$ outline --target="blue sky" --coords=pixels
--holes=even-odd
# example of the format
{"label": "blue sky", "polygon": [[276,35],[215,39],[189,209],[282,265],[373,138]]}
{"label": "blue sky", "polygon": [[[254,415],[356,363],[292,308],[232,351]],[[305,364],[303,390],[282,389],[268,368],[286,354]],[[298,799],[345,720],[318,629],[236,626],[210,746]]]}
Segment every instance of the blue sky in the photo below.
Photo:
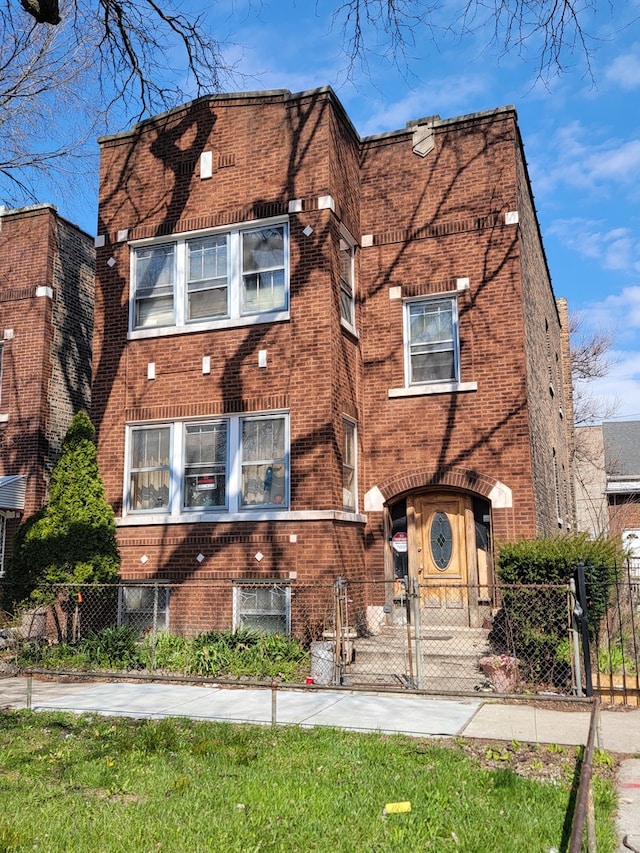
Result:
{"label": "blue sky", "polygon": [[[593,392],[618,401],[616,418],[640,419],[640,123],[640,0],[616,1],[613,17],[608,3],[601,2],[602,16],[584,20],[593,36],[590,75],[581,52],[563,54],[565,73],[545,80],[537,79],[537,44],[530,40],[524,46],[525,56],[515,51],[501,56],[499,50],[487,48],[488,28],[462,39],[441,32],[435,40],[417,30],[405,66],[397,67],[383,56],[385,45],[369,55],[367,70],[355,69],[350,79],[341,45],[340,21],[331,23],[332,0],[218,0],[206,8],[206,20],[218,37],[230,39],[227,57],[244,77],[235,81],[234,89],[288,89],[295,92],[331,84],[361,136],[401,128],[409,120],[437,113],[443,118],[514,104],[517,110],[542,233],[556,295],[568,297],[570,310],[582,316],[583,329],[615,333],[614,363],[608,378],[593,384]],[[89,180],[84,198],[52,199],[62,213],[94,234],[96,218],[95,188]],[[185,85],[185,101],[194,96]],[[124,129],[125,125],[108,128],[111,133]]]}

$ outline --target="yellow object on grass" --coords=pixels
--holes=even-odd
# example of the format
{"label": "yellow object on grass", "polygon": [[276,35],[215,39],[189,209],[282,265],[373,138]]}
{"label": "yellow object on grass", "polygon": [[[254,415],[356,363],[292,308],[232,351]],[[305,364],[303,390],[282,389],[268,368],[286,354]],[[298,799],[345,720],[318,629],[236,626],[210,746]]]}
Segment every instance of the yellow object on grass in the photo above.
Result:
{"label": "yellow object on grass", "polygon": [[387,803],[384,808],[384,814],[393,814],[411,812],[411,803],[408,801],[403,801],[401,802]]}

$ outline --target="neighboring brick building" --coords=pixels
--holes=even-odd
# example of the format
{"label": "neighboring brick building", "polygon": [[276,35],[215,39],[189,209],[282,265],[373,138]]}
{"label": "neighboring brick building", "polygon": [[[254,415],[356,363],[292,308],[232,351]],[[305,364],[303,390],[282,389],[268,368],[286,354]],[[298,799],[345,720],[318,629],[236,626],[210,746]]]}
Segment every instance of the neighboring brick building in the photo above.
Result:
{"label": "neighboring brick building", "polygon": [[[302,594],[305,582],[341,577],[367,579],[353,605],[362,621],[390,600],[394,572],[417,577],[436,621],[478,622],[478,599],[490,597],[492,543],[500,539],[556,533],[571,526],[574,516],[569,457],[573,410],[566,396],[566,329],[553,296],[513,107],[451,119],[424,118],[392,133],[360,139],[331,89],[323,89],[294,95],[286,91],[210,96],[101,140],[93,402],[102,474],[117,516],[123,580],[166,579],[183,583],[172,603],[170,625],[177,630],[225,627],[242,620],[243,582],[298,589],[289,615],[295,631],[314,609]],[[197,579],[220,579],[215,600],[191,585]],[[475,586],[469,596],[459,585],[468,581]]]}
{"label": "neighboring brick building", "polygon": [[620,536],[623,543],[634,559],[640,575],[640,421],[605,422],[600,426],[581,427],[576,430],[577,438],[581,452],[578,456],[576,468],[576,502],[578,527],[594,536],[603,535]]}
{"label": "neighboring brick building", "polygon": [[53,206],[44,204],[13,210],[0,208],[0,536],[0,574],[4,573],[4,561],[9,555],[14,534],[21,519],[38,510],[46,500],[48,479],[73,415],[81,409],[89,410],[90,400],[95,254],[92,238],[59,216]]}

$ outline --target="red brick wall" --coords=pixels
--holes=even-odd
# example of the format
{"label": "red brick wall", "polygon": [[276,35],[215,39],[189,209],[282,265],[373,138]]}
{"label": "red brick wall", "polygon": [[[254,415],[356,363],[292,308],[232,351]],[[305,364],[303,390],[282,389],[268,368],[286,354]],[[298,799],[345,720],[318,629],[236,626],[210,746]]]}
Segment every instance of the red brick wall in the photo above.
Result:
{"label": "red brick wall", "polygon": [[[82,408],[89,409],[94,270],[94,252],[91,238],[59,217],[50,205],[38,206],[5,212],[0,219],[0,337],[4,343],[0,412],[5,418],[0,424],[0,475],[23,474],[27,476],[24,518],[38,510],[46,499],[48,477],[60,451],[62,439],[74,413]],[[19,522],[18,518],[8,523],[6,556],[10,555],[13,535]],[[50,287],[54,296],[35,296],[38,287]]]}
{"label": "red brick wall", "polygon": [[534,491],[536,496],[536,527],[539,534],[550,535],[565,532],[575,524],[571,451],[571,437],[573,433],[572,400],[567,392],[571,383],[565,372],[570,368],[567,354],[568,320],[566,309],[560,315],[553,292],[533,207],[522,155],[518,146],[519,217],[519,237],[521,248],[525,332],[527,392],[531,438],[531,449]]}
{"label": "red brick wall", "polygon": [[[345,208],[344,221],[357,239],[359,206],[357,140],[353,130],[334,118],[327,93],[289,100],[280,96],[202,101],[191,113],[179,111],[137,132],[102,141],[100,232],[108,235],[106,247],[98,252],[93,408],[99,428],[99,454],[107,491],[118,513],[122,510],[125,422],[283,409],[290,412],[291,452],[291,510],[342,511],[341,431],[343,413],[358,418],[357,342],[340,333],[337,252],[340,231],[335,213],[318,209],[317,197],[331,195]],[[115,243],[118,230],[129,229],[129,239],[243,221],[286,213],[290,199],[302,199],[303,211],[290,215],[290,318],[288,322],[133,341],[126,346],[129,252],[126,242]],[[305,520],[266,525],[252,523],[175,525],[171,527],[119,527],[124,576],[203,577],[210,571],[249,577],[287,577],[292,571],[304,578],[335,575],[362,567],[363,524]],[[193,540],[203,535],[230,542],[202,550],[207,559],[199,566],[195,561]],[[199,178],[198,159],[202,150],[214,151],[214,177],[204,181]],[[145,543],[150,561],[141,569],[139,548],[130,543]],[[211,374],[202,376],[202,356],[211,355]],[[267,368],[258,368],[259,349],[267,349]],[[274,526],[285,545],[274,548],[271,538]],[[156,363],[156,380],[147,380],[147,363]],[[253,556],[258,550],[266,556],[259,566]],[[289,544],[289,532],[297,536],[297,544]]]}
{"label": "red brick wall", "polygon": [[[494,518],[494,532],[505,536],[510,519],[521,535],[532,535],[536,529],[525,380],[524,327],[518,229],[504,224],[505,212],[517,209],[518,194],[514,145],[516,131],[514,114],[509,109],[489,116],[435,125],[433,150],[423,159],[412,152],[412,131],[366,143],[363,167],[363,232],[373,234],[373,248],[361,250],[361,278],[369,283],[365,298],[365,336],[362,342],[366,387],[367,489],[394,475],[422,469],[445,480],[449,471],[462,468],[504,482],[513,492],[513,517]],[[389,390],[403,386],[402,299],[390,299],[390,287],[400,287],[402,298],[455,291],[457,278],[469,278],[470,288],[458,293],[461,382],[477,382],[477,391],[389,399]]]}
{"label": "red brick wall", "polygon": [[[385,549],[382,513],[370,511],[368,521],[342,516],[342,416],[358,421],[360,512],[367,492],[377,486],[391,503],[407,489],[439,484],[487,496],[499,480],[513,492],[513,506],[493,512],[494,533],[500,537],[531,535],[544,528],[548,514],[548,484],[530,447],[533,433],[540,442],[544,418],[532,421],[531,393],[539,394],[540,381],[527,379],[534,361],[524,353],[531,323],[540,325],[537,310],[551,311],[552,295],[546,279],[532,298],[523,293],[540,272],[541,252],[527,195],[513,109],[434,123],[434,149],[424,159],[413,152],[413,129],[360,141],[333,95],[326,90],[296,96],[280,93],[212,97],[102,141],[100,225],[106,244],[98,253],[93,399],[102,473],[117,514],[122,510],[125,422],[284,409],[291,414],[291,510],[324,513],[315,519],[292,515],[281,521],[151,525],[119,526],[124,578],[295,577],[300,582],[343,575],[382,579]],[[130,256],[127,241],[286,214],[292,199],[300,200],[301,210],[290,214],[290,317],[285,322],[127,341]],[[461,382],[478,384],[475,391],[390,398],[388,390],[404,386],[402,298],[455,291],[458,279],[467,278],[471,286],[459,292]],[[338,259],[341,222],[356,239],[369,235],[357,254],[356,336],[340,325]],[[522,246],[522,225],[505,224],[505,214],[523,207],[532,245]],[[196,595],[187,607],[200,625],[215,604],[199,602]],[[199,155],[213,151],[213,178],[199,178]],[[385,594],[371,585],[358,606],[382,602]],[[335,210],[318,209],[318,197],[331,195]],[[202,376],[202,356],[212,355],[211,374]],[[258,368],[257,353],[267,349],[267,368]],[[230,597],[214,608],[229,618]],[[147,379],[147,363],[156,364],[156,379]],[[310,603],[309,620],[321,618]]]}

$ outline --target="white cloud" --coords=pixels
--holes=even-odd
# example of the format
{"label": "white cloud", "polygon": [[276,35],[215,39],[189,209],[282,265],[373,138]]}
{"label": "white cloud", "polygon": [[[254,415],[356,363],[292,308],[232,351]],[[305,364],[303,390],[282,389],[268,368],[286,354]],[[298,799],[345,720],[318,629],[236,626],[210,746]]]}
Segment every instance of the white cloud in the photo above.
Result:
{"label": "white cloud", "polygon": [[631,52],[626,53],[616,57],[606,69],[604,73],[604,78],[607,83],[625,90],[632,90],[640,87],[640,48],[634,46]]}
{"label": "white cloud", "polygon": [[640,235],[626,227],[606,228],[604,221],[577,218],[555,220],[546,231],[547,236],[553,236],[566,247],[586,258],[597,260],[606,269],[628,273],[640,272]]}
{"label": "white cloud", "polygon": [[640,170],[640,138],[623,139],[612,137],[604,139],[598,126],[586,127],[579,119],[564,125],[553,135],[543,140],[538,134],[535,141],[536,152],[530,167],[533,185],[536,189],[536,194],[552,200],[563,190],[570,189],[586,190],[595,197],[611,196],[615,192],[622,190],[633,200],[637,199],[638,191],[637,175]]}
{"label": "white cloud", "polygon": [[[589,303],[579,312],[582,330],[586,335],[591,331],[598,333],[612,333],[618,347],[635,347],[640,329],[640,284],[624,288],[620,292],[609,295],[605,299]],[[619,351],[614,354],[617,365],[617,375],[640,375],[640,352],[634,349]]]}
{"label": "white cloud", "polygon": [[371,100],[367,101],[367,110],[360,111],[365,117],[358,129],[363,136],[403,128],[408,121],[430,115],[439,114],[443,118],[448,118],[465,111],[476,111],[481,108],[476,106],[479,97],[484,96],[488,88],[487,83],[479,74],[468,77],[464,76],[441,78],[432,82],[427,82],[417,90],[410,91],[397,100],[385,100],[381,99],[373,104],[373,111]]}
{"label": "white cloud", "polygon": [[608,376],[600,380],[594,380],[589,387],[589,393],[600,398],[615,407],[615,418],[628,419],[640,417],[640,353],[636,351],[615,351],[611,354],[615,361]]}

